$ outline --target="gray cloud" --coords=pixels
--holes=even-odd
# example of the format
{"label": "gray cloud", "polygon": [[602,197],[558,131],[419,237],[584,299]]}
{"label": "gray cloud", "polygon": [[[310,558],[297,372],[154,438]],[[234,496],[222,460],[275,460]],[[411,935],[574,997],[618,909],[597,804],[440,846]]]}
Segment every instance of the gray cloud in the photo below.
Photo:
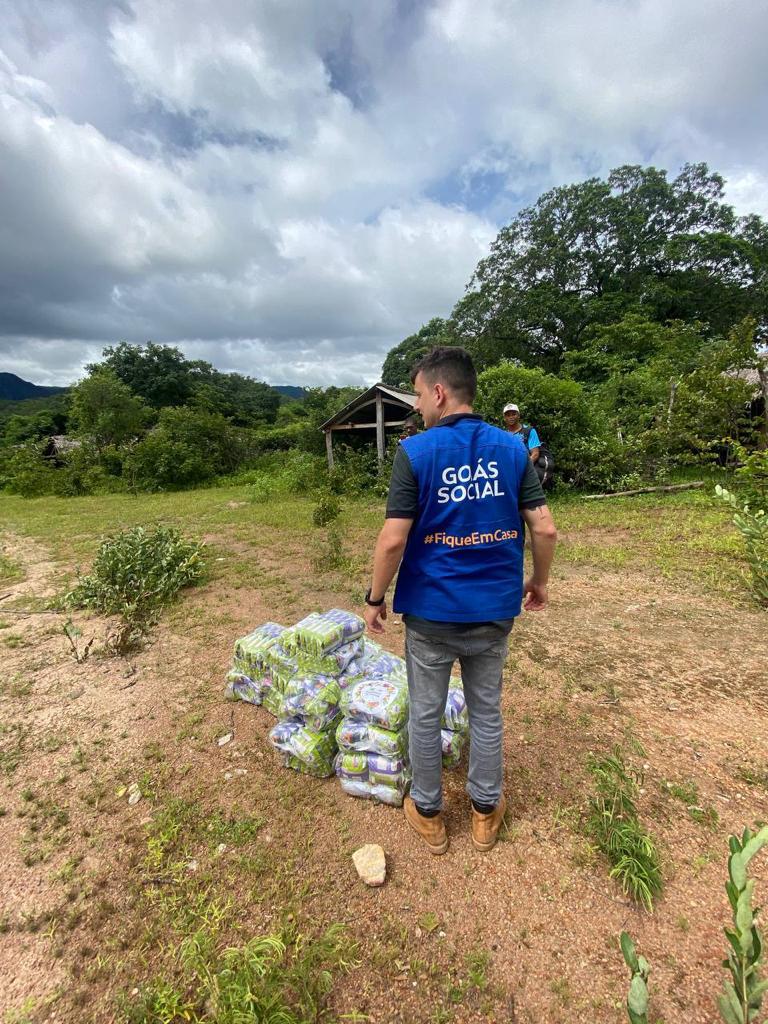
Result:
{"label": "gray cloud", "polygon": [[339,383],[374,379],[387,349],[434,315],[448,313],[502,222],[543,189],[627,162],[654,162],[673,171],[687,160],[705,160],[730,178],[730,197],[740,211],[767,212],[768,142],[763,128],[768,68],[762,57],[768,10],[748,0],[645,0],[607,5],[599,0],[516,0],[357,3],[353,0],[180,0],[50,4],[0,0],[0,345],[3,367],[42,383],[69,382],[105,343],[150,340],[178,343],[187,353],[276,382]]}

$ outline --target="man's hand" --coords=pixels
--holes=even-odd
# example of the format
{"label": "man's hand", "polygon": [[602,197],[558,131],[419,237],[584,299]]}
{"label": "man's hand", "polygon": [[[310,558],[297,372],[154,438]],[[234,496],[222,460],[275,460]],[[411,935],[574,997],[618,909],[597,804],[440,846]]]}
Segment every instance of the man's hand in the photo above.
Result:
{"label": "man's hand", "polygon": [[525,600],[523,606],[526,611],[540,611],[545,609],[548,604],[548,589],[547,584],[535,583],[532,578],[528,578],[525,582],[524,589]]}
{"label": "man's hand", "polygon": [[385,632],[383,624],[383,620],[387,620],[387,614],[386,601],[379,606],[373,606],[366,604],[363,615],[368,631],[372,633],[380,634]]}

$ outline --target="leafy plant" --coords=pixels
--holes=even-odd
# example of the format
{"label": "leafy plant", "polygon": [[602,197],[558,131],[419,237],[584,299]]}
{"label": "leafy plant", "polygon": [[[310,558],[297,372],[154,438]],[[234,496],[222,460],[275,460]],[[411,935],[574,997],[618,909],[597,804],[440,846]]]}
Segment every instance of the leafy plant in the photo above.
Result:
{"label": "leafy plant", "polygon": [[642,777],[641,773],[625,764],[621,750],[617,746],[612,754],[601,758],[589,757],[588,768],[596,785],[596,794],[590,798],[587,829],[599,848],[608,858],[611,864],[610,877],[618,879],[626,893],[652,911],[654,898],[662,889],[660,858],[653,839],[643,828],[639,821],[635,802]]}
{"label": "leafy plant", "polygon": [[731,441],[733,452],[739,464],[734,474],[737,486],[738,494],[744,503],[754,507],[768,510],[768,449],[760,449],[750,452],[738,442]]}
{"label": "leafy plant", "polygon": [[321,527],[326,526],[337,519],[341,511],[341,506],[338,497],[330,493],[320,494],[318,502],[313,511],[312,519],[315,526]]}
{"label": "leafy plant", "polygon": [[768,606],[768,515],[764,509],[752,510],[749,504],[743,504],[735,494],[718,484],[715,489],[716,496],[733,510],[732,523],[740,532],[744,541],[747,560],[751,575],[751,587],[753,595],[760,604]]}
{"label": "leafy plant", "polygon": [[255,937],[242,946],[216,950],[214,930],[204,927],[185,937],[178,952],[183,977],[173,986],[163,979],[146,986],[134,1001],[122,1000],[123,1020],[132,1024],[171,1024],[179,1019],[201,1024],[205,1021],[215,1021],[219,1024],[242,1024],[246,1021],[257,1021],[261,1024],[308,1024],[324,1019],[325,1000],[332,987],[334,970],[347,971],[353,967],[356,948],[340,925],[333,925],[317,938],[308,938],[292,927],[277,935]]}
{"label": "leafy plant", "polygon": [[181,588],[198,583],[204,575],[203,544],[185,539],[176,528],[161,525],[152,530],[139,526],[119,533],[103,541],[98,551],[90,574],[81,577],[76,587],[66,595],[65,602],[71,606],[88,608],[106,615],[120,615],[123,623],[112,636],[112,646],[121,654],[147,633],[162,608],[172,601]]}
{"label": "leafy plant", "polygon": [[631,938],[627,932],[621,932],[620,943],[624,959],[631,972],[631,978],[627,1001],[627,1012],[631,1024],[648,1024],[647,1011],[649,1001],[647,983],[650,972],[650,967],[644,956],[638,956]]}
{"label": "leafy plant", "polygon": [[732,980],[725,983],[724,992],[717,998],[722,1019],[729,1024],[748,1024],[757,1018],[765,993],[768,989],[768,980],[761,980],[759,971],[762,960],[762,938],[755,922],[759,912],[751,907],[755,882],[747,877],[747,869],[750,861],[759,850],[768,843],[768,826],[764,826],[756,835],[746,828],[740,840],[735,835],[729,838],[730,857],[728,863],[729,879],[726,883],[726,890],[733,913],[733,929],[726,928],[725,933],[731,947],[723,964],[730,972]]}
{"label": "leafy plant", "polygon": [[71,619],[67,619],[62,628],[64,634],[69,642],[72,654],[78,664],[84,663],[87,659],[95,639],[93,635],[81,649],[78,638],[82,637],[82,631],[73,623]]}

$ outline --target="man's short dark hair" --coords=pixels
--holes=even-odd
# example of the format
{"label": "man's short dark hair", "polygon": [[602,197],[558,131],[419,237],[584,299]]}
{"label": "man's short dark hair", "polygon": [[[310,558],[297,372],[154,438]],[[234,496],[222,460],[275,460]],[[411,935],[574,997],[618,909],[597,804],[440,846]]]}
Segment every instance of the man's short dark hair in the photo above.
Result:
{"label": "man's short dark hair", "polygon": [[410,375],[411,383],[415,382],[416,376],[420,373],[430,385],[441,383],[467,404],[472,404],[476,395],[477,375],[471,356],[464,348],[456,346],[440,346],[434,348],[424,356],[412,367]]}

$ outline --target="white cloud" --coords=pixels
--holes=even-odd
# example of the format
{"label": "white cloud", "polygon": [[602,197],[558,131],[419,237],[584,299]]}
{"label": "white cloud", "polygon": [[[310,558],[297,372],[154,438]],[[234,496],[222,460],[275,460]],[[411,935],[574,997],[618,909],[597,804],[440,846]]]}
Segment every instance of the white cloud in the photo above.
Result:
{"label": "white cloud", "polygon": [[768,9],[749,0],[617,0],[509,0],[360,3],[354,0],[126,0],[84,5],[73,0],[30,8],[21,0],[0,0],[6,55],[0,62],[0,327],[6,367],[23,367],[29,380],[68,380],[105,342],[155,340],[175,343],[222,366],[256,373],[276,382],[341,382],[374,378],[386,350],[432,316],[448,313],[504,218],[544,189],[628,162],[655,162],[673,172],[685,161],[705,160],[731,178],[727,194],[740,212],[766,212],[768,145],[762,125],[768,89],[768,65],[762,58]]}

